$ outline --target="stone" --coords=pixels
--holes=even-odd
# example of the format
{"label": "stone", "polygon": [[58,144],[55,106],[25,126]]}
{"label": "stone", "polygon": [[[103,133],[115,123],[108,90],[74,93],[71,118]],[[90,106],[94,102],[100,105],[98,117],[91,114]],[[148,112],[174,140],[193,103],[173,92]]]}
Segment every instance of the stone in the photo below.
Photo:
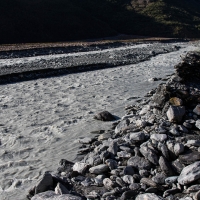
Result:
{"label": "stone", "polygon": [[102,174],[109,171],[109,167],[105,164],[101,164],[90,168],[89,171],[90,173],[97,174]]}
{"label": "stone", "polygon": [[73,166],[73,171],[77,171],[78,173],[83,174],[85,173],[89,166],[88,164],[81,162],[76,162]]}
{"label": "stone", "polygon": [[178,159],[174,160],[171,164],[174,171],[175,172],[178,174],[180,174],[182,170],[184,167],[184,165],[179,161],[181,160]]}
{"label": "stone", "polygon": [[116,155],[118,150],[118,146],[116,141],[112,141],[110,145],[109,146],[108,150],[107,151],[114,155]]}
{"label": "stone", "polygon": [[51,189],[53,188],[53,178],[51,174],[47,173],[45,173],[41,179],[39,181],[35,188],[35,194],[41,193]]}
{"label": "stone", "polygon": [[178,123],[182,121],[182,119],[185,114],[185,107],[183,106],[170,106],[166,114],[167,114],[167,116],[170,122],[178,122]]}
{"label": "stone", "polygon": [[93,143],[91,142],[95,139],[88,137],[84,137],[86,138],[79,139],[79,143],[84,144],[88,144]]}
{"label": "stone", "polygon": [[196,200],[200,200],[200,191],[196,192],[193,196],[193,199]]}
{"label": "stone", "polygon": [[150,193],[146,193],[144,194],[139,194],[136,198],[135,200],[165,200],[161,197],[156,195],[157,194]]}
{"label": "stone", "polygon": [[100,135],[99,134],[98,141],[106,140],[110,138],[111,138],[111,134],[109,133],[104,133]]}
{"label": "stone", "polygon": [[135,132],[137,133],[133,132],[135,133],[130,133],[130,140],[135,141],[143,141],[145,138],[145,134],[142,132]]}
{"label": "stone", "polygon": [[130,191],[125,191],[122,195],[120,199],[121,200],[123,200],[134,199],[135,197],[138,193],[139,192],[135,191],[129,190]]}
{"label": "stone", "polygon": [[162,156],[159,158],[159,164],[161,168],[161,169],[165,175],[170,176],[172,176],[174,174],[172,169],[170,165],[166,159]]}
{"label": "stone", "polygon": [[47,191],[45,192],[44,192],[37,194],[30,199],[33,200],[82,200],[82,198],[74,195],[68,194],[57,195],[54,191]]}
{"label": "stone", "polygon": [[132,157],[127,161],[127,166],[132,166],[138,169],[143,169],[150,170],[152,165],[151,164],[149,161],[142,157],[136,156]]}
{"label": "stone", "polygon": [[158,157],[154,151],[146,146],[142,146],[141,148],[140,146],[140,151],[143,156],[149,160],[152,164],[157,165],[158,163]]}
{"label": "stone", "polygon": [[123,174],[126,175],[131,175],[135,174],[135,172],[132,166],[126,166],[123,171]]}
{"label": "stone", "polygon": [[200,140],[188,140],[186,144],[186,146],[190,146],[189,147],[191,146],[200,147]]}
{"label": "stone", "polygon": [[200,161],[200,152],[196,151],[189,150],[185,152],[183,153],[185,154],[179,155],[179,160],[184,164],[191,164],[197,161]]}
{"label": "stone", "polygon": [[167,96],[167,90],[166,86],[162,85],[159,85],[157,89],[155,94],[154,94],[150,103],[151,106],[159,108],[163,108],[165,104]]}
{"label": "stone", "polygon": [[193,185],[187,188],[186,193],[192,193],[200,191],[200,184],[195,184],[197,185]]}
{"label": "stone", "polygon": [[200,131],[200,119],[198,119],[195,124],[195,125]]}
{"label": "stone", "polygon": [[68,189],[63,185],[60,183],[58,183],[55,189],[55,193],[60,195],[65,194],[69,194],[70,193]]}
{"label": "stone", "polygon": [[131,153],[129,153],[125,151],[119,151],[121,152],[117,152],[117,156],[120,158],[130,158],[131,157]]}
{"label": "stone", "polygon": [[157,173],[156,175],[152,177],[152,179],[155,183],[160,184],[160,185],[165,184],[166,175],[163,173]]}
{"label": "stone", "polygon": [[172,185],[172,184],[177,182],[178,176],[172,176],[170,177],[169,177],[165,179],[165,183],[168,185]]}
{"label": "stone", "polygon": [[150,137],[150,139],[155,140],[159,142],[163,142],[167,140],[167,135],[165,134],[152,134]]}
{"label": "stone", "polygon": [[178,188],[174,188],[166,190],[163,194],[163,197],[166,197],[170,195],[171,193],[173,195],[181,192],[182,191]]}
{"label": "stone", "polygon": [[128,184],[130,184],[134,183],[134,181],[133,176],[129,175],[125,175],[124,177],[123,175],[123,181]]}
{"label": "stone", "polygon": [[116,161],[112,159],[108,159],[105,161],[105,165],[106,164],[109,166],[110,170],[116,169],[118,166],[118,165],[117,161]]}
{"label": "stone", "polygon": [[198,115],[200,115],[200,104],[199,104],[194,108],[193,112]]}
{"label": "stone", "polygon": [[124,131],[128,126],[130,124],[130,120],[128,119],[124,119],[126,120],[123,120],[117,125],[115,129],[115,133],[117,134]]}
{"label": "stone", "polygon": [[183,101],[179,98],[175,97],[172,97],[172,99],[171,97],[169,101],[172,106],[182,106],[183,105]]}
{"label": "stone", "polygon": [[184,152],[184,145],[181,143],[176,143],[174,146],[174,152],[176,156],[178,156],[182,153]]}
{"label": "stone", "polygon": [[157,187],[157,185],[154,181],[149,178],[142,178],[140,181],[140,183],[146,184],[148,186],[153,187]]}
{"label": "stone", "polygon": [[112,115],[112,114],[107,111],[103,111],[94,116],[94,120],[95,119],[103,121],[112,121],[117,119]]}
{"label": "stone", "polygon": [[182,185],[186,185],[192,183],[194,181],[199,179],[200,177],[200,161],[198,161],[185,167],[183,169],[181,173],[178,178],[178,183]]}
{"label": "stone", "polygon": [[134,190],[138,190],[140,188],[140,184],[138,183],[133,183],[129,185],[129,188],[134,191]]}
{"label": "stone", "polygon": [[110,190],[111,189],[112,189],[113,184],[112,180],[108,179],[110,178],[107,178],[103,179],[103,184],[105,187],[106,188]]}
{"label": "stone", "polygon": [[136,123],[137,126],[143,128],[145,128],[147,126],[147,122],[143,120],[137,120]]}
{"label": "stone", "polygon": [[142,109],[139,113],[139,115],[144,115],[150,110],[150,106],[149,105],[145,105],[145,107],[144,105]]}
{"label": "stone", "polygon": [[188,129],[192,129],[192,124],[185,122],[184,121],[183,126],[186,127]]}
{"label": "stone", "polygon": [[172,126],[174,127],[171,127],[171,129],[169,131],[172,135],[177,136],[181,135],[180,134],[176,127]]}
{"label": "stone", "polygon": [[182,125],[178,125],[179,130],[185,133],[188,133],[189,132],[187,128],[186,127]]}

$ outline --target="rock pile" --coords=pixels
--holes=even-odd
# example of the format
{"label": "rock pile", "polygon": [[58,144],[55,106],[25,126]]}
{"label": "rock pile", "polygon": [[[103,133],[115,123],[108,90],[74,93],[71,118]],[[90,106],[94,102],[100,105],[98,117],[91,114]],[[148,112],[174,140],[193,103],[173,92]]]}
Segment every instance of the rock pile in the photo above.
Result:
{"label": "rock pile", "polygon": [[73,200],[86,199],[104,199],[111,200],[117,199],[126,200],[130,199],[141,200],[200,200],[200,77],[199,73],[200,69],[200,54],[192,52],[187,54],[186,58],[176,67],[176,74],[170,77],[166,83],[161,85],[155,90],[149,92],[146,98],[134,105],[126,107],[127,115],[123,117],[121,121],[114,122],[112,129],[106,133],[109,137],[97,137],[87,146],[91,150],[80,162],[72,163],[66,160],[61,160],[60,165],[56,174],[46,173],[36,186],[30,192],[30,199],[34,200],[45,199],[57,199],[61,200],[68,199]]}

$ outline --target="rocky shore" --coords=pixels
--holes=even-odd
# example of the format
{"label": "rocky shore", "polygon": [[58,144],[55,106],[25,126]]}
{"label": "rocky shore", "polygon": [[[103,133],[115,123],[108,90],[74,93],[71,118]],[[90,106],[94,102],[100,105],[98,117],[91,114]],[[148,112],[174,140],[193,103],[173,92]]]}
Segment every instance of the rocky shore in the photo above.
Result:
{"label": "rocky shore", "polygon": [[[85,138],[79,141],[83,144],[79,152],[85,156],[80,162],[73,163],[65,159],[60,160],[60,166],[56,172],[46,172],[43,177],[34,188],[29,191],[28,198],[32,200],[51,200],[55,199],[64,200],[68,199],[72,200],[87,199],[118,199],[125,200],[129,199],[144,200],[165,200],[196,200],[200,199],[200,76],[199,72],[200,68],[200,52],[189,52],[181,63],[175,66],[176,73],[168,79],[166,83],[161,85],[156,89],[151,91],[146,95],[147,99],[141,100],[136,104],[125,107],[127,114],[119,121],[114,121],[112,128],[107,131],[99,130],[99,135],[94,138]],[[105,121],[114,119],[112,115],[106,111],[95,116],[96,119]]]}

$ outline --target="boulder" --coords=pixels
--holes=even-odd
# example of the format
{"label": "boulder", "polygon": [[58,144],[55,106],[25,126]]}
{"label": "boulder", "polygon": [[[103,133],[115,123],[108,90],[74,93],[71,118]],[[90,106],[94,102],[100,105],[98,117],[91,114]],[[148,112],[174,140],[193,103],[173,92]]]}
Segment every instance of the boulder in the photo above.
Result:
{"label": "boulder", "polygon": [[94,120],[95,119],[103,121],[112,121],[117,119],[112,115],[112,114],[107,111],[103,111],[94,116]]}
{"label": "boulder", "polygon": [[137,196],[135,200],[165,200],[161,197],[156,195],[156,194],[151,193],[147,193],[145,194],[141,194]]}
{"label": "boulder", "polygon": [[170,122],[181,122],[183,117],[185,114],[185,107],[183,106],[170,106],[167,112],[167,116]]}

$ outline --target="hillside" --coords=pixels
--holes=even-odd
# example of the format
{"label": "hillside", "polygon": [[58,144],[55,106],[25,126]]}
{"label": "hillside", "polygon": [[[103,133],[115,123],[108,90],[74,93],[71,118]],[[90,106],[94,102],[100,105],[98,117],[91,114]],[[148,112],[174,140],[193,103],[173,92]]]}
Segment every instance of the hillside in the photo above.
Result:
{"label": "hillside", "polygon": [[45,42],[53,42],[73,40],[78,40],[111,36],[119,34],[127,34],[149,36],[153,36],[191,38],[200,38],[200,0],[115,0],[55,0],[5,0],[0,0],[0,44],[10,43]]}

